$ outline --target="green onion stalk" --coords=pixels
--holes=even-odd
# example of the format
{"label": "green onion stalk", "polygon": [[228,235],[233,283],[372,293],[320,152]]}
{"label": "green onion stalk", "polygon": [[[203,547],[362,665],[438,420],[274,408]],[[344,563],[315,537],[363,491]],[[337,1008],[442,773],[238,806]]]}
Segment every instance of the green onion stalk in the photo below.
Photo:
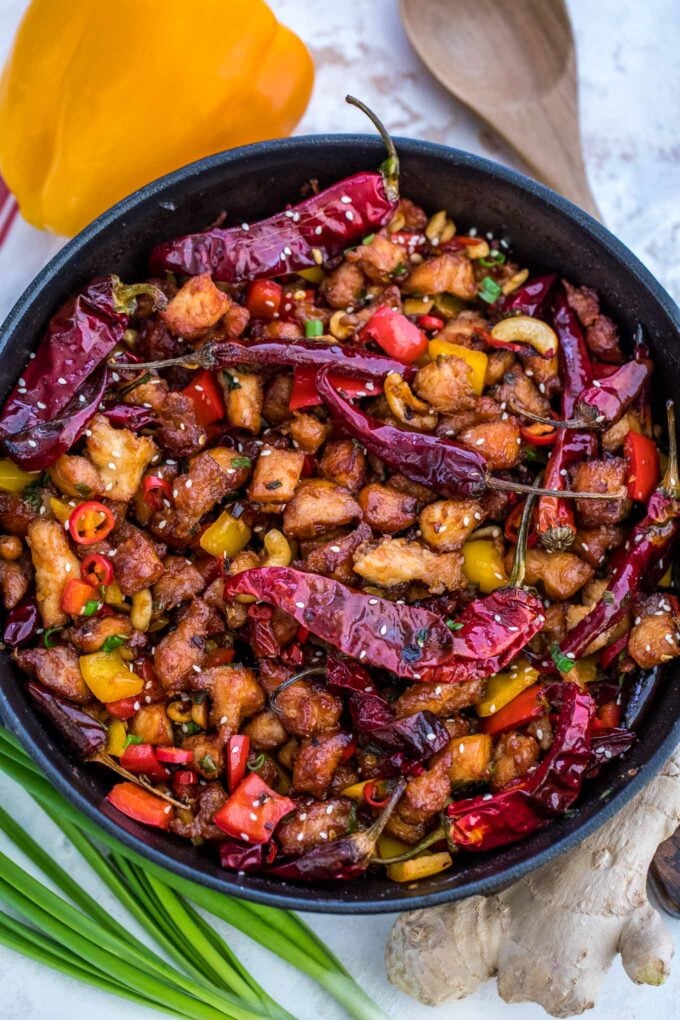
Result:
{"label": "green onion stalk", "polygon": [[168,883],[168,872],[118,841],[81,813],[51,785],[12,734],[0,726],[0,769],[33,797],[128,912],[181,971],[165,961],[119,923],[44,851],[5,810],[0,808],[0,829],[69,899],[57,895],[0,853],[0,899],[28,921],[31,927],[0,911],[0,943],[79,979],[143,1005],[164,1009],[170,1015],[208,1020],[215,1018],[293,1020],[292,1015],[275,1002],[243,967],[227,944],[191,904],[201,907],[243,933],[319,983],[355,1020],[386,1020],[386,1015],[366,994],[327,947],[296,914],[226,897],[175,874]]}

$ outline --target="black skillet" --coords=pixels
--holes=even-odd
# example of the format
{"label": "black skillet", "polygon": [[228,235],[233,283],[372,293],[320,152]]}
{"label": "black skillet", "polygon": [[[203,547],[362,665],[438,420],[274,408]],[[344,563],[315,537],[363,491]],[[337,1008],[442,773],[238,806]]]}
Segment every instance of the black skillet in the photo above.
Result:
{"label": "black skillet", "polygon": [[[639,740],[632,750],[588,783],[576,813],[523,842],[489,855],[461,855],[452,870],[412,885],[400,885],[378,877],[346,883],[291,884],[255,875],[239,877],[218,867],[209,851],[138,825],[115,812],[103,799],[111,777],[95,766],[77,765],[66,755],[23,695],[23,680],[3,652],[0,705],[3,716],[56,787],[92,819],[140,853],[183,876],[222,892],[276,906],[339,913],[384,912],[425,906],[496,890],[572,847],[621,808],[659,768],[680,740],[680,662],[666,667],[651,704],[639,727]],[[51,314],[68,295],[96,274],[116,272],[129,282],[146,277],[145,256],[156,241],[202,228],[227,209],[230,222],[253,221],[299,199],[301,186],[314,177],[323,186],[358,170],[375,167],[384,155],[379,142],[366,136],[329,135],[268,142],[209,157],[145,187],[104,214],[63,249],[28,288],[5,321],[0,337],[0,401],[5,397]],[[461,231],[473,226],[511,239],[520,264],[561,273],[575,283],[594,286],[628,338],[638,320],[646,324],[657,366],[655,398],[680,392],[679,309],[633,255],[598,223],[559,196],[529,179],[486,160],[435,144],[397,139],[402,162],[402,192],[432,212],[446,207]]]}

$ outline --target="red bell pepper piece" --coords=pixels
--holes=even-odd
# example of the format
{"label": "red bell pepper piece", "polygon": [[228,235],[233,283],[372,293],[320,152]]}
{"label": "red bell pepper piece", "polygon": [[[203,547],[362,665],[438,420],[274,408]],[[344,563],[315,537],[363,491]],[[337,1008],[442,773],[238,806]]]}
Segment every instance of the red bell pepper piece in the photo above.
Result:
{"label": "red bell pepper piece", "polygon": [[558,432],[556,428],[546,423],[537,422],[531,425],[520,427],[520,433],[524,441],[534,446],[552,446],[556,440]]}
{"label": "red bell pepper piece", "polygon": [[495,713],[482,719],[480,723],[480,731],[486,734],[496,735],[525,725],[533,719],[545,714],[547,707],[547,701],[544,694],[545,685],[537,683],[523,691]]}
{"label": "red bell pepper piece", "polygon": [[247,771],[247,762],[250,751],[250,737],[242,735],[234,735],[229,738],[227,750],[227,766],[228,786],[230,793],[234,792],[244,779]]}
{"label": "red bell pepper piece", "polygon": [[198,372],[182,392],[191,399],[200,425],[205,426],[224,419],[226,412],[221,388],[212,373],[204,369]]}
{"label": "red bell pepper piece", "polygon": [[429,315],[420,315],[417,321],[419,326],[424,330],[437,332],[442,330],[444,326],[444,321],[435,316]]}
{"label": "red bell pepper piece", "polygon": [[358,334],[358,339],[362,342],[374,341],[392,358],[406,364],[412,364],[427,352],[427,338],[421,330],[401,313],[386,305],[377,309]]}
{"label": "red bell pepper piece", "polygon": [[627,489],[629,498],[641,502],[647,502],[658,483],[660,476],[660,466],[658,449],[654,441],[645,435],[630,430],[626,436],[624,442],[624,453],[628,467]]}
{"label": "red bell pepper piece", "polygon": [[76,616],[80,615],[89,603],[99,603],[99,591],[83,580],[72,578],[66,584],[63,591],[61,601],[61,606],[62,610],[72,616]]}
{"label": "red bell pepper piece", "polygon": [[252,318],[270,321],[279,313],[283,291],[281,285],[272,280],[258,280],[250,283],[247,290],[245,304]]}
{"label": "red bell pepper piece", "polygon": [[[305,367],[294,368],[293,387],[289,402],[289,409],[293,411],[302,408],[320,405],[323,401],[317,390],[316,381],[317,371],[315,367]],[[332,386],[350,398],[371,396],[376,395],[382,390],[382,384],[376,381],[354,378],[330,371],[328,377]]]}
{"label": "red bell pepper piece", "polygon": [[[159,762],[170,764],[191,764],[194,758],[193,751],[175,747],[167,746],[160,746],[155,749],[155,755]],[[146,745],[136,745],[140,747]]]}
{"label": "red bell pepper piece", "polygon": [[126,697],[110,703],[106,703],[105,707],[109,714],[119,719],[126,720],[132,718],[140,708],[140,703],[138,699],[134,697]]}
{"label": "red bell pepper piece", "polygon": [[107,796],[107,800],[119,811],[136,821],[168,831],[172,818],[172,807],[158,797],[130,782],[123,782],[114,786]]}
{"label": "red bell pepper piece", "polygon": [[124,751],[120,758],[121,766],[134,774],[144,774],[150,779],[162,782],[170,778],[170,772],[159,762],[153,745],[141,743],[143,744],[130,744]]}
{"label": "red bell pepper piece", "polygon": [[278,794],[267,785],[256,773],[252,772],[240,784],[214,816],[214,823],[229,835],[246,842],[257,843],[269,842],[279,821],[295,808],[295,803],[289,798]]}

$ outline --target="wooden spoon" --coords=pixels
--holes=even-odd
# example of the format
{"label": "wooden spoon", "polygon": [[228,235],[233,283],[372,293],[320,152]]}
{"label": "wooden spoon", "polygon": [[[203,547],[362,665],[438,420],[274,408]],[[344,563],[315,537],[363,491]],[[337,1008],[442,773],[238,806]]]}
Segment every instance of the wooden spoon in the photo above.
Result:
{"label": "wooden spoon", "polygon": [[576,68],[574,40],[564,0],[515,0],[505,4],[495,0],[400,0],[401,17],[407,34],[415,50],[434,76],[452,93],[492,126],[518,153],[539,178],[598,219],[602,219],[587,181],[579,133]]}

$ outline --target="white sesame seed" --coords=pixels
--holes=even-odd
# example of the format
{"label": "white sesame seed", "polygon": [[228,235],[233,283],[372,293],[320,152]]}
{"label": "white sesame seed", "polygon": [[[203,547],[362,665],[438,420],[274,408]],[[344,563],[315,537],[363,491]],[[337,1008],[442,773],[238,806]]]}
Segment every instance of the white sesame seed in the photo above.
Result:
{"label": "white sesame seed", "polygon": [[57,381],[59,385],[67,385],[67,381],[65,378],[61,377],[59,377]]}

